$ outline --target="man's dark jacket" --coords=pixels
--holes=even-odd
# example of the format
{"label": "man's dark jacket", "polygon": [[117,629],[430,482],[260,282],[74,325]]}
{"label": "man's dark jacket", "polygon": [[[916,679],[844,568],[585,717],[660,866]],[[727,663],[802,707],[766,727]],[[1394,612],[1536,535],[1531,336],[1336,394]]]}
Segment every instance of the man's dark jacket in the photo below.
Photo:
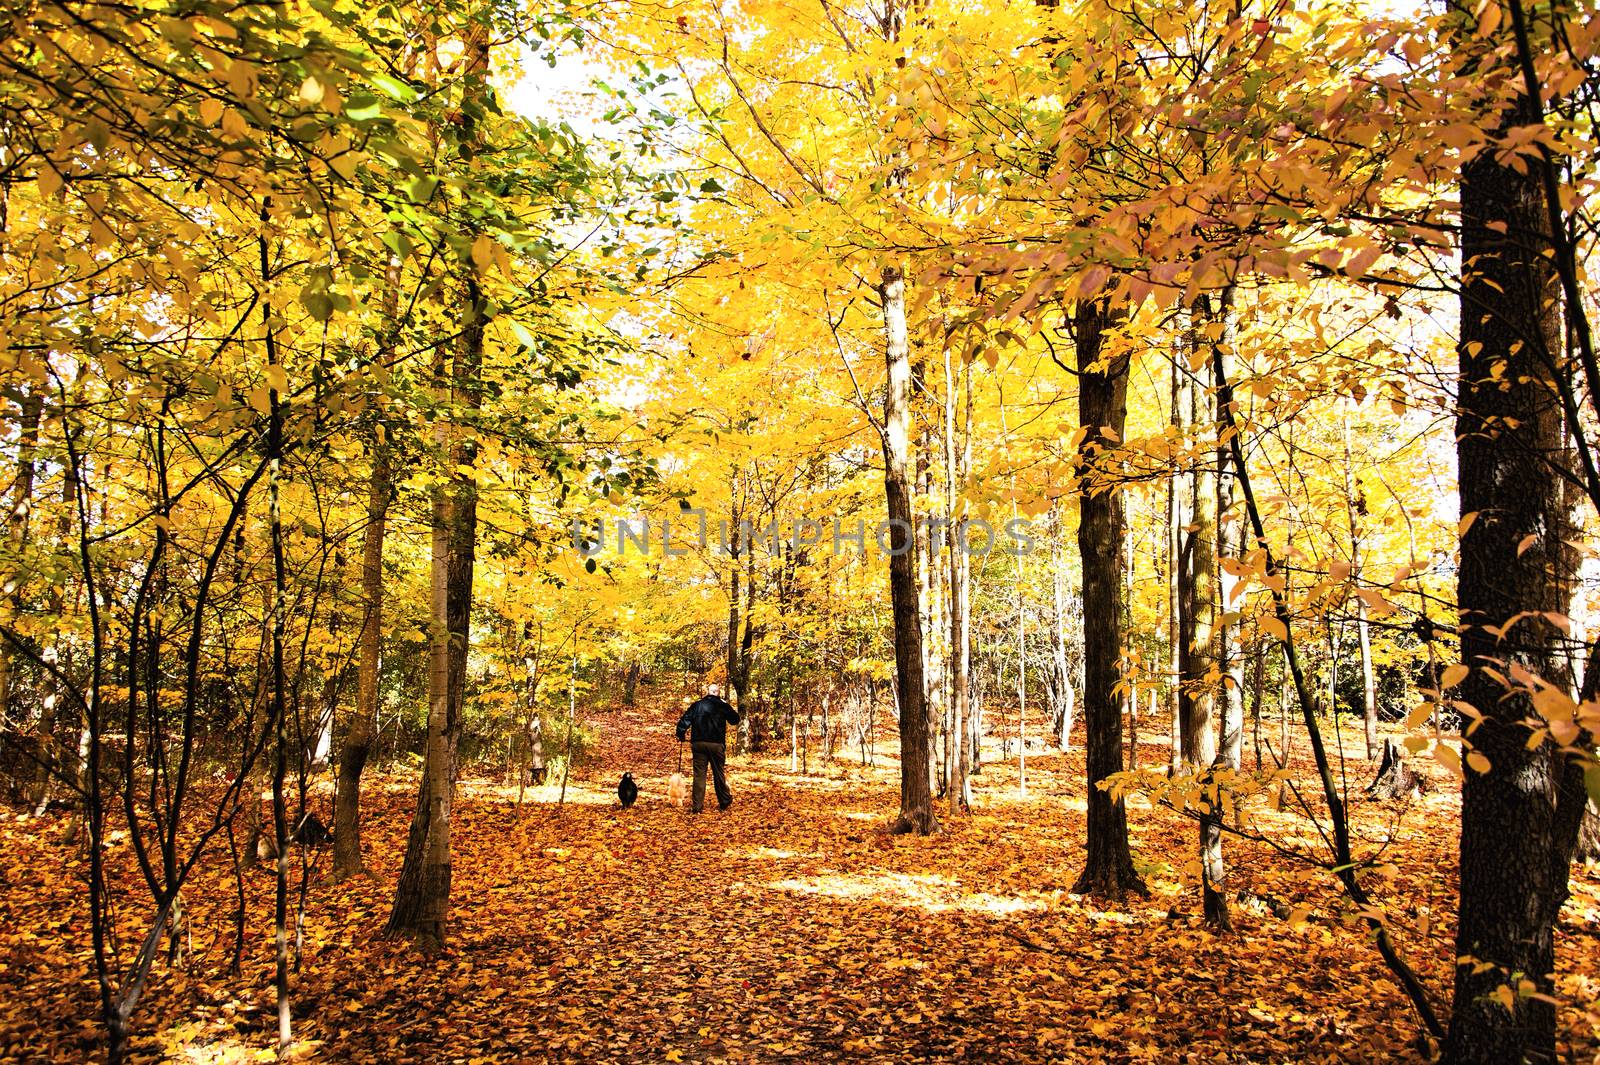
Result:
{"label": "man's dark jacket", "polygon": [[718,696],[708,694],[691,705],[679,720],[676,730],[680,743],[687,735],[695,742],[725,743],[726,725],[739,723],[740,715],[731,705]]}

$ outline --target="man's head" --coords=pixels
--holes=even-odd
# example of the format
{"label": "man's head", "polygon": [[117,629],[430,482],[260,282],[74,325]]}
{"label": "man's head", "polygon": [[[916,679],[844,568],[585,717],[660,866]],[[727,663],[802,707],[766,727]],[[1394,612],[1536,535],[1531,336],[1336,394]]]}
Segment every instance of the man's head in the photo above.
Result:
{"label": "man's head", "polygon": [[722,689],[720,684],[713,682],[706,685],[706,694],[720,697],[722,693]]}

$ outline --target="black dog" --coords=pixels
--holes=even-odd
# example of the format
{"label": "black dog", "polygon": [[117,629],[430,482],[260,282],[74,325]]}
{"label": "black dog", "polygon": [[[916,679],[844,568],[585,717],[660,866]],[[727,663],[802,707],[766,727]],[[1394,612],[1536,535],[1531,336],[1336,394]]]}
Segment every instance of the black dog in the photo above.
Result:
{"label": "black dog", "polygon": [[624,809],[632,806],[638,797],[639,790],[630,773],[624,773],[617,789],[618,797]]}

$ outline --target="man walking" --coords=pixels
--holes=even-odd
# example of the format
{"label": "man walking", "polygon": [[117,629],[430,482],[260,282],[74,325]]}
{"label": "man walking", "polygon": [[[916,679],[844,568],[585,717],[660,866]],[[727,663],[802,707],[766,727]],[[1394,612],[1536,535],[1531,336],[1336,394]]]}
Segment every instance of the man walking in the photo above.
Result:
{"label": "man walking", "polygon": [[712,684],[707,687],[706,694],[687,709],[677,724],[676,731],[679,743],[687,737],[692,741],[693,763],[692,811],[697,814],[703,810],[707,765],[711,768],[719,809],[725,810],[732,805],[732,797],[726,780],[725,759],[726,725],[740,723],[740,714],[720,696],[720,686]]}

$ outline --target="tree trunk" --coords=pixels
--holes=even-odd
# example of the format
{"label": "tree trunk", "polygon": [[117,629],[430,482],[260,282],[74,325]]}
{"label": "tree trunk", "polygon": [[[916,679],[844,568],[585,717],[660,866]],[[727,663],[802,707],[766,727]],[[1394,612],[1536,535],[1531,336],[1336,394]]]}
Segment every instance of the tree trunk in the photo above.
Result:
{"label": "tree trunk", "polygon": [[923,672],[923,646],[919,604],[914,516],[908,486],[911,377],[907,333],[904,277],[899,267],[883,267],[879,291],[885,318],[887,383],[883,427],[886,505],[889,524],[889,559],[901,749],[901,810],[891,832],[927,834],[938,831],[929,774],[930,747]]}
{"label": "tree trunk", "polygon": [[[1362,676],[1362,711],[1366,756],[1369,761],[1378,759],[1383,752],[1378,739],[1376,681],[1371,649],[1370,630],[1366,600],[1356,597],[1360,665]],[[1362,547],[1358,517],[1366,514],[1365,496],[1353,479],[1349,421],[1347,418],[1342,431],[1347,522],[1350,541],[1351,580],[1359,580],[1363,570]]]}
{"label": "tree trunk", "polygon": [[[1202,452],[1185,477],[1178,496],[1185,500],[1188,519],[1179,529],[1177,593],[1179,628],[1179,714],[1183,761],[1196,774],[1208,774],[1218,759],[1216,736],[1218,688],[1214,678],[1219,674],[1217,619],[1218,615],[1218,528],[1219,478],[1215,463]],[[1201,800],[1198,839],[1204,916],[1208,922],[1226,928],[1230,922],[1221,885],[1225,875],[1222,856],[1219,811],[1208,800]],[[1180,397],[1182,426],[1198,434],[1210,420],[1203,383],[1191,373],[1185,377]],[[1199,345],[1199,322],[1191,325],[1186,347]],[[1191,313],[1198,319],[1212,316],[1198,304]]]}
{"label": "tree trunk", "polygon": [[[948,664],[942,644],[946,629],[943,590],[947,568],[939,566],[939,550],[934,546],[928,522],[915,522],[913,516],[918,585],[918,603],[923,635],[924,700],[928,746],[930,788],[935,795],[945,795],[950,777],[945,771],[945,761],[950,752],[949,722],[946,717]],[[917,498],[932,499],[934,494],[931,461],[932,431],[925,427],[916,454]],[[916,394],[926,391],[923,362],[919,359],[912,367],[913,386],[910,393],[914,404]],[[946,759],[940,756],[939,741],[942,737],[945,743]]]}
{"label": "tree trunk", "polygon": [[[21,555],[28,541],[35,470],[35,455],[43,406],[43,392],[31,388],[21,399],[17,451],[17,469],[12,488],[7,524],[7,535],[14,564],[23,565]],[[11,658],[9,642],[0,638],[0,737],[9,731],[11,712]],[[16,579],[16,588],[8,597],[11,617],[20,613],[22,602],[22,579]]]}
{"label": "tree trunk", "polygon": [[740,709],[748,691],[753,668],[754,612],[755,600],[756,568],[754,546],[752,542],[746,545],[744,561],[744,593],[742,625],[739,642],[738,673],[735,683],[735,702]]}
{"label": "tree trunk", "polygon": [[1600,861],[1600,807],[1591,801],[1586,804],[1577,844],[1574,851],[1574,860],[1581,862]]}
{"label": "tree trunk", "polygon": [[1123,438],[1126,418],[1129,357],[1121,353],[1099,366],[1106,332],[1115,324],[1114,312],[1100,303],[1080,303],[1075,310],[1075,344],[1079,381],[1080,425],[1087,430],[1079,479],[1080,520],[1078,538],[1083,570],[1084,634],[1084,697],[1088,788],[1087,801],[1087,859],[1073,891],[1116,898],[1129,891],[1144,892],[1144,886],[1133,866],[1128,840],[1125,804],[1098,785],[1123,769],[1122,725],[1125,694],[1120,684],[1121,634],[1122,503],[1119,486],[1096,477],[1093,460],[1109,457]]}
{"label": "tree trunk", "polygon": [[[1168,703],[1170,742],[1168,762],[1169,774],[1176,773],[1181,763],[1183,750],[1182,708],[1183,702],[1184,636],[1182,599],[1186,593],[1183,582],[1185,568],[1183,531],[1187,524],[1188,494],[1185,490],[1187,477],[1175,473],[1167,479],[1166,520],[1168,564],[1167,596],[1168,600]],[[1184,409],[1187,403],[1188,391],[1184,381],[1184,370],[1179,359],[1174,358],[1171,363],[1169,398],[1169,424],[1177,433],[1182,431],[1187,419]]]}
{"label": "tree trunk", "polygon": [[743,667],[742,646],[740,640],[741,602],[741,551],[753,552],[753,529],[748,543],[741,533],[741,523],[744,519],[743,509],[738,500],[739,476],[735,470],[730,486],[730,497],[735,501],[730,516],[728,607],[725,666],[728,684],[734,693],[734,704],[742,709],[748,686],[748,672]]}
{"label": "tree trunk", "polygon": [[376,733],[380,693],[379,689],[383,616],[383,556],[388,510],[392,495],[391,447],[385,439],[374,439],[368,488],[367,525],[364,531],[361,584],[364,604],[358,651],[356,704],[339,758],[334,817],[333,874],[336,880],[363,871],[360,814],[361,779]]}
{"label": "tree trunk", "polygon": [[[1228,473],[1228,455],[1225,443],[1217,451],[1215,554],[1217,559],[1216,608],[1218,613],[1213,650],[1222,683],[1218,695],[1221,713],[1218,766],[1237,771],[1242,763],[1243,726],[1244,658],[1240,645],[1238,620],[1231,617],[1238,604],[1233,596],[1239,580],[1222,567],[1223,559],[1236,560],[1243,554],[1245,520],[1235,512],[1234,477]],[[1225,363],[1230,359],[1232,292],[1231,287],[1223,292],[1215,313],[1226,328],[1216,346],[1216,353]],[[1219,407],[1216,412],[1218,439],[1223,439],[1225,428],[1224,412]],[[1218,389],[1217,404],[1223,403],[1220,392],[1223,381],[1213,382]]]}
{"label": "tree trunk", "polygon": [[[1213,640],[1213,652],[1221,684],[1217,694],[1220,712],[1219,746],[1212,763],[1213,770],[1238,771],[1242,765],[1244,665],[1237,620],[1229,620],[1238,605],[1232,596],[1238,580],[1221,566],[1224,559],[1235,560],[1243,553],[1245,520],[1233,512],[1235,479],[1229,472],[1227,444],[1220,443],[1216,453],[1217,470],[1215,492],[1216,625]],[[1219,796],[1205,827],[1208,852],[1204,857],[1207,918],[1220,927],[1231,929],[1226,890],[1226,868],[1223,858],[1220,819],[1225,813]],[[1212,304],[1211,319],[1222,323],[1222,329],[1213,342],[1213,365],[1220,373],[1231,359],[1232,339],[1232,287],[1228,287]],[[1227,412],[1222,409],[1224,377],[1212,380],[1216,392],[1214,418],[1218,441],[1226,440]]]}
{"label": "tree trunk", "polygon": [[[1279,726],[1279,744],[1278,761],[1286,767],[1289,763],[1293,735],[1291,729],[1291,678],[1289,665],[1286,654],[1280,656],[1281,666],[1281,673],[1278,690]],[[1280,780],[1278,792],[1278,804],[1280,808],[1288,805],[1290,795],[1288,779]]]}
{"label": "tree trunk", "polygon": [[[1462,277],[1457,436],[1462,527],[1458,581],[1462,662],[1472,669],[1457,693],[1483,716],[1465,743],[1488,765],[1467,769],[1462,787],[1459,919],[1455,954],[1477,960],[1455,968],[1454,1007],[1443,1059],[1451,1065],[1555,1060],[1556,1013],[1552,1000],[1552,921],[1567,884],[1567,854],[1557,855],[1556,804],[1566,762],[1548,740],[1529,747],[1527,720],[1537,715],[1528,698],[1495,678],[1514,663],[1563,690],[1573,680],[1560,633],[1543,618],[1568,612],[1576,554],[1564,541],[1573,534],[1560,477],[1564,454],[1561,413],[1546,377],[1560,353],[1560,316],[1554,267],[1542,253],[1548,244],[1545,205],[1536,170],[1510,168],[1491,149],[1470,158],[1460,172]],[[1538,124],[1534,102],[1522,95],[1502,118],[1502,129]],[[1499,1000],[1496,989],[1528,980],[1539,994]]]}
{"label": "tree trunk", "polygon": [[[1216,470],[1210,463],[1201,461],[1185,474],[1181,496],[1186,497],[1186,519],[1180,527],[1178,594],[1180,685],[1179,710],[1183,760],[1192,768],[1208,767],[1215,756],[1215,731],[1216,689],[1212,679],[1216,663],[1214,655],[1214,628],[1217,615],[1216,584]],[[1184,425],[1192,430],[1198,429],[1203,390],[1191,379],[1184,389]]]}
{"label": "tree trunk", "polygon": [[950,520],[950,639],[951,723],[947,748],[949,759],[949,803],[952,816],[970,806],[966,734],[969,724],[971,647],[970,638],[970,556],[967,549],[968,537],[961,493],[971,456],[971,381],[970,368],[965,373],[967,402],[965,431],[959,431],[956,413],[956,380],[947,348],[945,356],[946,409],[947,508]]}
{"label": "tree trunk", "polygon": [[[463,699],[469,646],[476,525],[475,444],[470,435],[441,418],[439,433],[447,459],[448,480],[434,490],[432,504],[432,634],[429,669],[429,714],[424,769],[387,933],[412,937],[423,951],[433,951],[444,945],[451,884],[451,819],[459,718]],[[481,402],[479,380],[484,348],[485,306],[475,267],[468,265],[463,290],[462,326],[448,384],[441,365],[436,365],[438,385],[459,409],[476,409]],[[464,39],[466,95],[485,95],[490,46],[485,25],[473,24]]]}
{"label": "tree trunk", "polygon": [[1264,690],[1265,656],[1263,644],[1258,640],[1254,645],[1252,653],[1251,694],[1251,714],[1255,770],[1259,774],[1263,769],[1261,727]]}
{"label": "tree trunk", "polygon": [[[1123,569],[1124,580],[1121,625],[1129,644],[1135,644],[1138,638],[1132,615],[1136,550],[1133,519],[1125,511]],[[1138,678],[1130,674],[1126,724],[1126,744],[1128,769],[1136,769],[1138,764],[1138,717],[1142,693],[1135,681],[1145,674],[1146,662],[1136,647],[1130,647],[1129,662],[1137,662]]]}
{"label": "tree trunk", "polygon": [[1066,616],[1066,566],[1062,551],[1060,509],[1053,499],[1050,514],[1051,538],[1050,552],[1052,604],[1051,644],[1052,665],[1053,723],[1057,746],[1061,750],[1068,750],[1075,716],[1075,692],[1067,659],[1065,634]]}

